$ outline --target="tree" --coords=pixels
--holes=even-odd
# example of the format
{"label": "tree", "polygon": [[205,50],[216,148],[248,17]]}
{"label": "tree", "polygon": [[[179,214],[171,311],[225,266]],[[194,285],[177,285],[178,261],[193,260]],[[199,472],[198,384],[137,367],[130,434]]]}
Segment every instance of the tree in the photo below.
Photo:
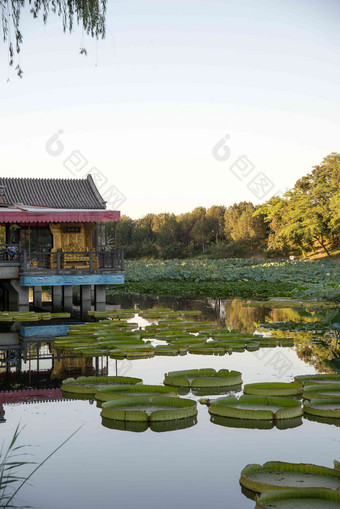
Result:
{"label": "tree", "polygon": [[260,214],[254,215],[256,208],[251,202],[240,202],[239,204],[235,204],[227,209],[225,215],[225,235],[235,243],[250,247],[251,251],[256,246],[262,243],[266,236],[266,227],[264,221],[263,215]]}
{"label": "tree", "polygon": [[225,226],[224,219],[226,208],[223,206],[216,206],[214,205],[209,208],[206,214],[206,217],[211,220],[212,235],[215,237],[215,242],[217,243],[224,239],[224,232]]}
{"label": "tree", "polygon": [[[21,13],[26,7],[30,7],[30,12],[33,18],[37,18],[41,12],[43,22],[46,24],[48,17],[51,13],[55,14],[61,18],[64,33],[67,31],[72,32],[75,23],[82,26],[83,31],[91,37],[104,38],[105,34],[105,24],[106,6],[107,0],[4,0],[0,0],[0,4],[2,23],[1,23],[3,42],[8,46],[9,64],[12,67],[15,63],[15,56],[19,55],[23,41],[23,35],[20,27]],[[19,63],[15,67],[19,77],[22,77],[23,73]],[[83,45],[80,49],[80,54],[86,54],[86,50]],[[13,41],[12,39],[11,34],[13,34]]]}
{"label": "tree", "polygon": [[297,181],[293,189],[287,192],[283,199],[274,198],[259,208],[258,213],[264,213],[265,221],[269,223],[271,234],[269,238],[275,244],[283,246],[287,245],[292,249],[299,247],[303,253],[313,248],[317,244],[330,256],[329,245],[339,245],[340,221],[340,215],[339,211],[340,203],[340,154],[332,153],[323,160],[320,165],[315,166],[311,172]]}
{"label": "tree", "polygon": [[205,216],[198,219],[195,223],[190,232],[190,239],[197,245],[201,246],[204,253],[207,245],[212,239],[214,235],[213,229],[213,225],[214,219],[210,217]]}
{"label": "tree", "polygon": [[332,153],[324,159],[320,165],[314,167],[311,173],[303,177],[297,181],[294,187],[288,194],[288,214],[293,220],[292,224],[287,226],[290,230],[297,229],[303,241],[308,245],[317,242],[324,250],[329,257],[330,253],[326,243],[332,240],[332,231],[336,230],[338,226],[337,222],[334,218],[331,206],[332,201],[334,202],[340,189],[340,154]]}

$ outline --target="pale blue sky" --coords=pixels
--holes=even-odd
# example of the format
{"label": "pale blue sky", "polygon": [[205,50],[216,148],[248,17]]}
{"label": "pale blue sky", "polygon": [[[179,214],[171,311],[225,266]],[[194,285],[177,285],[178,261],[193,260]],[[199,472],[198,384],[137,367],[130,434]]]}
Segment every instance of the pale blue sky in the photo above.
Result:
{"label": "pale blue sky", "polygon": [[[97,42],[85,37],[88,57],[80,56],[81,30],[69,36],[62,34],[61,21],[51,17],[46,27],[26,14],[22,21],[24,43],[21,56],[24,78],[20,81],[11,69],[9,83],[7,60],[3,45],[0,52],[0,153],[1,175],[23,177],[72,177],[63,162],[73,150],[78,150],[89,164],[74,174],[80,177],[95,166],[106,179],[101,190],[104,194],[114,185],[127,198],[120,208],[124,214],[139,218],[149,212],[172,211],[176,213],[214,204],[230,205],[236,201],[250,200],[257,204],[279,191],[284,191],[332,151],[339,151],[340,129],[340,2],[336,0],[206,0],[108,1],[106,40]],[[247,186],[260,171],[273,183],[265,198],[257,198]],[[60,156],[51,156],[45,148],[47,140],[60,129],[64,130],[61,138],[65,149]],[[240,156],[246,156],[255,167],[250,175],[237,178],[230,168]],[[218,162],[212,155],[213,147],[227,134],[230,158]]]}

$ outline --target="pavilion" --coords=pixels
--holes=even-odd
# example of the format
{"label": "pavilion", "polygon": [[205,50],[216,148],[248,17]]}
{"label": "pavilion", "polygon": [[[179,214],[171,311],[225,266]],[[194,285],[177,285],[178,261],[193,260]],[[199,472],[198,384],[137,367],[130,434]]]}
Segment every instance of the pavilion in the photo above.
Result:
{"label": "pavilion", "polygon": [[[84,318],[91,307],[91,292],[95,310],[104,310],[106,305],[105,290],[107,284],[124,284],[124,263],[122,251],[116,248],[116,222],[120,220],[120,211],[106,210],[106,204],[99,192],[90,174],[84,179],[0,178],[0,297],[3,301],[3,309],[25,311],[29,309],[29,287],[33,288],[35,307],[41,306],[41,291],[43,286],[52,288],[52,303],[54,311],[72,311],[74,291],[80,286],[81,306],[81,313]],[[111,225],[108,233],[107,224]]]}

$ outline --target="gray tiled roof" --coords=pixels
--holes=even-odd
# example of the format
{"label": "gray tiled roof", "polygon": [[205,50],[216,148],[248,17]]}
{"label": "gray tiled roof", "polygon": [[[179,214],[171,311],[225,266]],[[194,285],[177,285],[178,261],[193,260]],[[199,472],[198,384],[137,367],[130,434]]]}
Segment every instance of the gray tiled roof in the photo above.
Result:
{"label": "gray tiled roof", "polygon": [[55,208],[74,209],[106,209],[106,203],[101,196],[95,185],[92,177],[89,174],[86,179],[56,179],[24,178],[6,178],[0,177],[0,186],[4,186],[4,203],[9,205],[18,204]]}

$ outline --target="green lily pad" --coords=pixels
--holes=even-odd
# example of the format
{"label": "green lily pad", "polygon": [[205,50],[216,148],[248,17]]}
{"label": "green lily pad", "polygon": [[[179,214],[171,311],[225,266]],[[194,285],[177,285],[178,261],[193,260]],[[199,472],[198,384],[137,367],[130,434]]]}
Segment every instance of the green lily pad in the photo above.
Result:
{"label": "green lily pad", "polygon": [[181,398],[161,396],[157,396],[150,399],[146,397],[125,398],[116,400],[108,401],[102,404],[102,409],[101,416],[104,418],[125,421],[150,422],[173,420],[197,416],[197,404],[194,400]]}
{"label": "green lily pad", "polygon": [[152,399],[153,397],[162,395],[170,397],[174,397],[178,396],[176,388],[160,386],[156,385],[141,385],[111,385],[104,387],[99,387],[95,395],[95,400],[102,402],[122,398],[142,396]]}
{"label": "green lily pad", "polygon": [[305,415],[306,414],[324,417],[331,418],[336,418],[340,419],[340,397],[338,398],[327,398],[313,399],[309,401],[305,401],[303,407]]}
{"label": "green lily pad", "polygon": [[112,429],[128,431],[135,432],[143,432],[149,429],[154,432],[163,432],[174,431],[189,428],[197,424],[197,416],[192,417],[179,419],[175,420],[163,421],[148,422],[128,421],[117,420],[102,418],[102,425],[108,428]]}
{"label": "green lily pad", "polygon": [[264,420],[244,419],[224,417],[216,415],[211,415],[211,422],[218,425],[230,428],[260,429],[273,429],[275,426],[277,429],[284,430],[294,428],[302,425],[302,417],[298,417],[290,419],[286,419],[274,421],[270,420]]}
{"label": "green lily pad", "polygon": [[240,372],[236,371],[230,371],[226,369],[222,369],[217,372],[215,369],[209,368],[204,368],[202,369],[198,369],[175,371],[165,374],[164,384],[173,386],[190,388],[217,387],[225,387],[242,384],[242,377]]}
{"label": "green lily pad", "polygon": [[261,493],[266,490],[292,488],[296,489],[307,488],[328,488],[335,490],[340,489],[340,471],[330,468],[309,464],[280,462],[270,461],[263,465],[255,464],[249,464],[242,470],[240,481],[241,485],[254,492]]}
{"label": "green lily pad", "polygon": [[336,383],[337,384],[326,384],[308,385],[304,387],[303,398],[309,400],[315,399],[319,399],[340,398],[340,384]]}
{"label": "green lily pad", "polygon": [[301,416],[303,412],[300,401],[282,397],[276,397],[254,396],[243,395],[239,399],[234,396],[219,398],[210,402],[209,413],[213,415],[242,419],[261,420],[271,420],[275,421],[281,419],[289,419]]}
{"label": "green lily pad", "polygon": [[101,386],[105,386],[108,384],[138,384],[142,383],[142,379],[129,377],[119,376],[112,376],[102,377],[88,376],[90,377],[81,376],[76,379],[72,378],[65,379],[62,384],[61,389],[63,393],[79,393],[91,395],[95,395],[97,389]]}
{"label": "green lily pad", "polygon": [[258,383],[246,384],[244,387],[244,394],[254,395],[269,396],[297,396],[303,394],[303,388],[301,383],[294,382],[290,383],[278,382],[270,382],[266,383]]}
{"label": "green lily pad", "polygon": [[295,376],[294,378],[297,382],[301,382],[304,386],[307,385],[315,385],[321,383],[325,383],[329,384],[339,383],[340,385],[340,374],[316,374],[314,375],[303,375]]}
{"label": "green lily pad", "polygon": [[257,500],[256,509],[327,509],[335,509],[340,507],[340,493],[329,489],[303,488],[304,489],[276,490],[270,490],[263,493]]}

